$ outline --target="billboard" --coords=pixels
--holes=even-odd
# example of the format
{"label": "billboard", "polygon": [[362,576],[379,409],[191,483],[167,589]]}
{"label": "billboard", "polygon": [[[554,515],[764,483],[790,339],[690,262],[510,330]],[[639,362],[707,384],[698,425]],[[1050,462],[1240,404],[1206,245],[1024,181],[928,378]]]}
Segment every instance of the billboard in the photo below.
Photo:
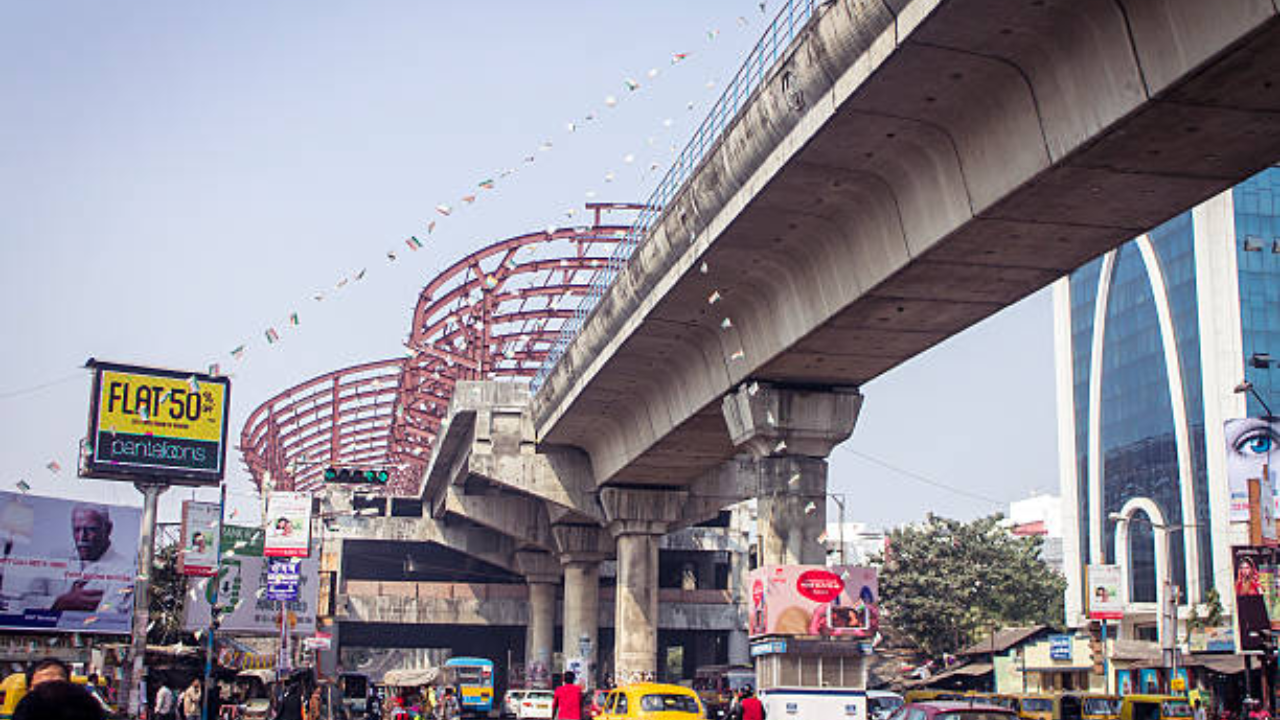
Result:
{"label": "billboard", "polygon": [[1086,569],[1088,618],[1102,620],[1123,618],[1124,603],[1121,596],[1122,568],[1118,565],[1089,564]]}
{"label": "billboard", "polygon": [[131,481],[141,479],[191,485],[217,485],[223,478],[230,393],[230,381],[224,377],[90,361],[95,374],[91,401],[88,452],[82,463],[81,475],[85,477]]}
{"label": "billboard", "polygon": [[265,520],[266,533],[264,554],[269,557],[304,557],[308,555],[310,526],[310,516],[312,501],[309,492],[272,492],[268,499],[267,514]]}
{"label": "billboard", "polygon": [[[1248,483],[1249,478],[1262,479],[1263,467],[1280,438],[1280,420],[1263,418],[1240,418],[1226,421],[1224,427],[1227,461],[1227,472],[1230,501],[1229,518],[1231,522],[1246,522],[1250,519]],[[1274,490],[1278,470],[1275,463],[1271,463],[1269,478]],[[1272,516],[1276,515],[1276,500],[1269,506]]]}
{"label": "billboard", "polygon": [[828,638],[867,638],[875,635],[879,624],[879,597],[876,571],[872,568],[837,566],[782,565],[761,567],[751,572],[748,581],[751,591],[750,636],[774,635],[813,636]]}
{"label": "billboard", "polygon": [[187,500],[182,503],[181,549],[179,559],[180,572],[185,575],[196,576],[213,576],[217,563],[217,545],[216,541],[220,520],[220,506],[216,503],[206,503]]}
{"label": "billboard", "polygon": [[1274,547],[1256,546],[1238,546],[1232,548],[1236,613],[1238,629],[1237,641],[1242,651],[1264,650],[1266,632],[1280,629],[1280,595],[1277,591],[1277,568],[1280,564],[1280,550]]}
{"label": "billboard", "polygon": [[141,513],[139,508],[88,503],[0,491],[0,616],[0,630],[65,631],[126,634],[130,632]]}
{"label": "billboard", "polygon": [[[282,603],[268,599],[269,559],[263,556],[263,532],[260,528],[223,525],[222,540],[224,549],[217,589],[219,606],[232,609],[224,613],[220,628],[226,632],[266,635],[279,634],[282,608],[294,634],[309,635],[315,632],[319,562],[313,557],[298,560],[298,600]],[[185,627],[191,631],[207,628],[210,620],[210,602],[213,591],[213,578],[189,581],[185,605]]]}

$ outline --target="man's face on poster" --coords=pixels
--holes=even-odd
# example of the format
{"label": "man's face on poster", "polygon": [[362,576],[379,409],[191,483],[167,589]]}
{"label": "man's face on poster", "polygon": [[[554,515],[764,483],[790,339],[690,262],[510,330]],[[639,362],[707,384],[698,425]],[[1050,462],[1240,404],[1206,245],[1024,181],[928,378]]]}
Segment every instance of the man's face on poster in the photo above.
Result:
{"label": "man's face on poster", "polygon": [[92,562],[97,560],[106,552],[110,545],[110,535],[112,528],[112,522],[105,516],[96,510],[80,508],[73,511],[72,516],[72,531],[77,553],[80,560]]}

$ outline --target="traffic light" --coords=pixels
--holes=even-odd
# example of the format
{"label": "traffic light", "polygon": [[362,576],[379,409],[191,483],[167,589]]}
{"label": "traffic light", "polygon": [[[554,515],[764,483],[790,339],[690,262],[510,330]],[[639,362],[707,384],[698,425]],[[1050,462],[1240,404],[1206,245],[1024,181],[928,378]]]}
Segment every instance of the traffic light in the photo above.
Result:
{"label": "traffic light", "polygon": [[325,470],[324,477],[325,482],[341,484],[364,484],[385,485],[389,479],[389,472],[385,469],[356,468],[342,467],[330,467]]}

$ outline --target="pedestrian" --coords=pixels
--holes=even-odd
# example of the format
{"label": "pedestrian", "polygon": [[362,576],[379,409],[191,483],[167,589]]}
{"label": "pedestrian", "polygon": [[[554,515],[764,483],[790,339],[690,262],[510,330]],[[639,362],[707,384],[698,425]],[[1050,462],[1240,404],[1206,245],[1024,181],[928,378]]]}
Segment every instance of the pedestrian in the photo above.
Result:
{"label": "pedestrian", "polygon": [[460,702],[454,688],[450,687],[445,689],[443,700],[441,701],[442,711],[441,716],[442,720],[458,720],[461,716],[461,711]]}
{"label": "pedestrian", "polygon": [[581,687],[576,684],[576,674],[572,671],[566,671],[563,676],[563,684],[556,689],[553,696],[552,709],[552,717],[556,720],[581,720],[582,692]]}
{"label": "pedestrian", "polygon": [[1192,700],[1193,716],[1194,720],[1207,720],[1206,710],[1198,697]]}
{"label": "pedestrian", "polygon": [[154,706],[157,720],[176,720],[176,703],[175,694],[172,689],[165,684],[161,683],[156,695]]}
{"label": "pedestrian", "polygon": [[277,707],[274,720],[303,720],[303,690],[299,682],[295,680],[285,681]]}
{"label": "pedestrian", "polygon": [[56,658],[51,657],[39,661],[32,667],[27,676],[27,686],[29,690],[44,682],[56,680],[70,681],[70,668],[66,663]]}
{"label": "pedestrian", "polygon": [[741,720],[741,702],[743,695],[743,689],[739,688],[732,691],[729,705],[726,714],[726,720]]}
{"label": "pedestrian", "polygon": [[748,685],[743,688],[743,697],[741,701],[741,720],[766,720],[766,713],[762,703],[754,694],[752,686]]}
{"label": "pedestrian", "polygon": [[185,691],[180,695],[180,707],[182,720],[199,720],[201,713],[201,705],[202,695],[201,680],[198,678],[193,680]]}
{"label": "pedestrian", "polygon": [[13,720],[105,720],[105,712],[100,703],[85,690],[65,680],[46,680],[31,689],[17,705],[12,716]]}

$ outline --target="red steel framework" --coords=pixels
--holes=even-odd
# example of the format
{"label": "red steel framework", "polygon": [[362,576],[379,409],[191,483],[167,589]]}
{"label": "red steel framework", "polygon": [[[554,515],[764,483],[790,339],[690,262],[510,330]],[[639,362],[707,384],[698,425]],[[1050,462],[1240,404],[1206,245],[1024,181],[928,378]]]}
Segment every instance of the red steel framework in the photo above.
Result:
{"label": "red steel framework", "polygon": [[602,224],[602,214],[612,211],[639,211],[645,206],[626,203],[593,203],[586,207],[595,214],[591,226],[544,230],[503,240],[470,254],[436,276],[422,289],[413,316],[405,356],[369,362],[324,374],[282,392],[259,406],[245,422],[239,449],[259,488],[269,473],[275,489],[314,490],[323,485],[323,471],[330,466],[387,468],[390,472],[387,494],[414,495],[457,381],[483,379],[529,380],[540,368],[564,324],[587,293],[595,276],[606,266],[614,247],[625,238],[631,224]]}

